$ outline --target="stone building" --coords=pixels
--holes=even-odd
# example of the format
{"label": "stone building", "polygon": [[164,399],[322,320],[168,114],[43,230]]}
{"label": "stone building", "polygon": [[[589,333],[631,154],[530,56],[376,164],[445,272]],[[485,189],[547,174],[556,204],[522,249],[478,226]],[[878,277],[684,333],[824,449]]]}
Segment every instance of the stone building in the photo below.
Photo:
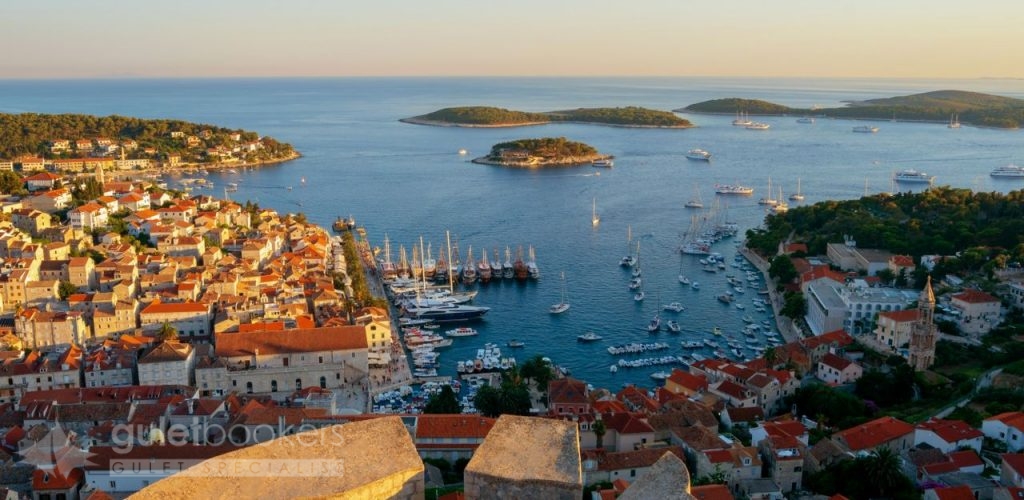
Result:
{"label": "stone building", "polygon": [[931,284],[931,279],[929,275],[925,288],[922,291],[918,301],[919,318],[911,327],[911,334],[909,356],[909,364],[917,371],[927,370],[935,362],[935,350],[938,336],[934,318],[935,299]]}

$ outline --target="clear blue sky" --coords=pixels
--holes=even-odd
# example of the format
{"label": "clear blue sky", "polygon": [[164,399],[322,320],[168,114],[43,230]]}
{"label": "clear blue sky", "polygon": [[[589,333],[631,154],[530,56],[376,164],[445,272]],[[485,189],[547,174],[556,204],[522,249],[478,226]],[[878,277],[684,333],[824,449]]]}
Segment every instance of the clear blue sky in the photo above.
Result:
{"label": "clear blue sky", "polygon": [[0,36],[5,50],[0,63],[0,78],[293,76],[456,75],[588,76],[598,75],[868,77],[926,77],[931,78],[1024,77],[1023,0],[524,0],[503,2],[484,0],[175,0],[163,1],[1,0],[0,5]]}

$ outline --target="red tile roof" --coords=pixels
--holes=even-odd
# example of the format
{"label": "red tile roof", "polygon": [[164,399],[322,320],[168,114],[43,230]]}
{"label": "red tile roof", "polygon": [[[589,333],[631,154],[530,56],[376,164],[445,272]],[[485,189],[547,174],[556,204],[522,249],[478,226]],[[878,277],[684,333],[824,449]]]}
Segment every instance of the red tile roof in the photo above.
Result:
{"label": "red tile roof", "polygon": [[810,349],[814,349],[822,345],[830,345],[834,344],[840,347],[844,347],[853,343],[853,339],[848,333],[843,330],[837,330],[831,332],[825,333],[821,335],[804,339],[801,341],[804,346]]}
{"label": "red tile roof", "polygon": [[205,304],[192,302],[176,303],[162,303],[156,300],[140,312],[140,314],[158,314],[181,313],[209,313],[209,306]]}
{"label": "red tile roof", "polygon": [[913,432],[914,427],[907,423],[892,417],[882,417],[872,421],[839,432],[834,436],[845,442],[852,451],[871,450],[878,446]]}
{"label": "red tile roof", "polygon": [[971,489],[967,484],[934,489],[933,492],[939,500],[975,500],[975,497]]}
{"label": "red tile roof", "polygon": [[999,299],[989,294],[978,290],[968,289],[953,295],[953,299],[968,303],[985,303],[1000,302]]}
{"label": "red tile roof", "polygon": [[963,421],[957,420],[933,419],[917,425],[917,429],[929,430],[948,443],[956,443],[962,440],[968,440],[978,438],[983,436],[982,431],[974,428]]}
{"label": "red tile roof", "polygon": [[710,484],[708,485],[695,486],[691,488],[690,494],[695,498],[699,500],[734,500],[734,497],[730,491],[728,486],[723,484]]}
{"label": "red tile roof", "polygon": [[477,438],[482,440],[489,432],[494,425],[495,419],[478,416],[464,415],[424,415],[417,416],[416,433],[416,438]]}
{"label": "red tile roof", "polygon": [[567,378],[554,380],[550,381],[548,387],[549,401],[551,405],[560,404],[584,404],[588,403],[586,383],[568,376]]}
{"label": "red tile roof", "polygon": [[274,354],[364,349],[368,347],[364,328],[360,326],[338,326],[325,328],[299,329],[279,331],[258,331],[254,332],[221,334],[217,336],[216,355],[222,357],[252,356],[258,348],[260,354]]}
{"label": "red tile roof", "polygon": [[1000,455],[1003,462],[1007,464],[1011,469],[1019,475],[1024,475],[1024,454],[1018,453],[1008,453]]}
{"label": "red tile roof", "polygon": [[831,353],[827,353],[820,362],[839,371],[843,371],[848,367],[853,364],[853,362],[845,358],[836,355]]}

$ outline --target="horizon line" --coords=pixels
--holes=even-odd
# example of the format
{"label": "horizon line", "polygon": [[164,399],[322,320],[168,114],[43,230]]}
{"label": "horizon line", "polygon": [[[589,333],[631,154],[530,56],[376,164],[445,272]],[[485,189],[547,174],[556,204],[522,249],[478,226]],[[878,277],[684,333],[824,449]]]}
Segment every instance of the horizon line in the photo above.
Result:
{"label": "horizon line", "polygon": [[862,80],[877,79],[890,81],[897,80],[971,81],[976,80],[996,80],[1015,81],[1024,80],[1024,77],[1002,76],[956,77],[918,76],[811,76],[697,75],[509,75],[496,74],[481,75],[454,75],[206,75],[184,76],[154,75],[105,75],[83,76],[32,76],[16,77],[0,76],[0,82],[31,81],[87,81],[132,80],[231,80],[254,79],[384,79],[486,79],[495,78],[518,79],[741,79],[752,80],[763,79],[786,80]]}

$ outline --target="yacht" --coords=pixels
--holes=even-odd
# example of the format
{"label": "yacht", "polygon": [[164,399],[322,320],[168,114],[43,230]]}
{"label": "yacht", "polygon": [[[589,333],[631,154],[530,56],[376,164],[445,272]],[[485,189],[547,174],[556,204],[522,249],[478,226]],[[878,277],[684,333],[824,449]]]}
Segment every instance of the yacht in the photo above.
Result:
{"label": "yacht", "polygon": [[661,321],[660,317],[656,314],[651,320],[648,325],[647,329],[650,333],[654,333],[660,330],[661,326]]}
{"label": "yacht", "polygon": [[805,198],[801,191],[801,180],[798,176],[798,185],[796,193],[789,196],[790,201],[803,201]]}
{"label": "yacht", "polygon": [[461,304],[443,304],[434,306],[420,307],[405,307],[406,314],[415,319],[428,320],[430,322],[447,322],[468,321],[480,319],[491,309],[489,307],[473,306]]}
{"label": "yacht", "polygon": [[691,160],[702,161],[710,161],[711,157],[711,153],[702,149],[697,148],[687,151],[686,157]]}
{"label": "yacht", "polygon": [[673,302],[662,306],[663,310],[678,313],[684,311],[684,306],[679,302]]}
{"label": "yacht", "polygon": [[741,126],[745,127],[753,124],[749,117],[746,113],[742,112],[737,112],[737,117],[731,122],[735,126]]}
{"label": "yacht", "polygon": [[579,342],[592,342],[604,339],[603,337],[593,332],[587,332],[576,337]]}
{"label": "yacht", "polygon": [[914,169],[906,169],[895,173],[894,178],[895,182],[915,183],[923,183],[930,184],[934,182],[936,176],[931,176],[924,172],[918,171]]}
{"label": "yacht", "polygon": [[853,132],[862,133],[874,133],[878,132],[879,128],[877,127],[866,125],[853,126]]}
{"label": "yacht", "polygon": [[592,161],[592,166],[596,167],[605,168],[613,168],[614,164],[611,158],[605,158]]}
{"label": "yacht", "polygon": [[720,184],[715,184],[715,192],[719,194],[730,194],[749,195],[753,193],[753,188],[740,185]]}
{"label": "yacht", "polygon": [[1019,166],[1012,164],[1009,165],[998,167],[990,172],[990,177],[1019,178],[1024,177],[1024,167]]}
{"label": "yacht", "polygon": [[672,333],[680,333],[681,331],[681,327],[677,321],[673,320],[669,320],[667,323],[668,330]]}
{"label": "yacht", "polygon": [[772,198],[772,191],[771,178],[769,175],[768,180],[768,185],[767,189],[766,196],[757,202],[761,205],[774,206],[778,204],[779,200]]}
{"label": "yacht", "polygon": [[525,343],[521,341],[515,340],[517,339],[512,339],[507,342],[507,346],[510,348],[521,348],[525,347]]}
{"label": "yacht", "polygon": [[466,327],[462,327],[451,330],[445,332],[446,336],[451,337],[462,337],[475,336],[479,334],[475,329]]}
{"label": "yacht", "polygon": [[767,130],[771,127],[769,124],[761,122],[754,122],[744,127],[748,130]]}
{"label": "yacht", "polygon": [[958,118],[958,114],[954,113],[955,114],[951,115],[950,122],[947,126],[948,128],[953,129],[958,129],[962,126],[961,125]]}
{"label": "yacht", "polygon": [[693,200],[687,201],[684,206],[688,208],[702,208],[704,207],[703,203],[700,200],[694,199]]}

